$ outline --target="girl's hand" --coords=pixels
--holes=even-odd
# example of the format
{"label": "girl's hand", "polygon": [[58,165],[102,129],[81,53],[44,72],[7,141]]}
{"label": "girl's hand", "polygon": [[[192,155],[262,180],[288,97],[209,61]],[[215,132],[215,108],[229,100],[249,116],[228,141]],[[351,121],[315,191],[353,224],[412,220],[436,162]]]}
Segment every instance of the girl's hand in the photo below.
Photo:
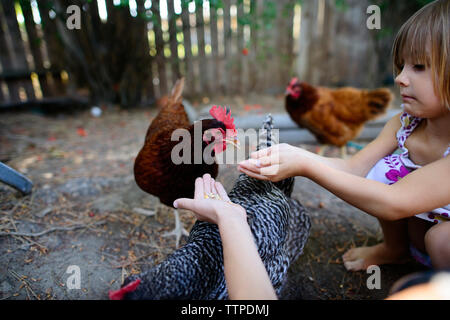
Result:
{"label": "girl's hand", "polygon": [[243,161],[239,163],[238,170],[254,178],[262,180],[268,180],[275,182],[291,177],[299,175],[304,175],[307,165],[312,158],[308,151],[283,143],[252,153],[250,159]]}
{"label": "girl's hand", "polygon": [[197,219],[215,224],[219,224],[221,220],[224,216],[232,216],[246,221],[246,211],[242,206],[232,203],[229,198],[224,188],[221,183],[215,181],[209,174],[205,174],[202,178],[196,178],[195,185],[194,199],[181,198],[174,201],[174,207],[193,211]]}

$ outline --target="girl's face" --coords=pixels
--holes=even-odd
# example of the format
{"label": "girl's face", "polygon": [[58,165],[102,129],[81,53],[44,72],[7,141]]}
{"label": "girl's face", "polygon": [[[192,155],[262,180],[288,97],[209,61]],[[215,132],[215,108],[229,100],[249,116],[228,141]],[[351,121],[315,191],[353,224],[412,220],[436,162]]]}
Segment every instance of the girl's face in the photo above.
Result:
{"label": "girl's face", "polygon": [[404,64],[400,69],[401,71],[396,78],[395,81],[399,86],[403,101],[404,109],[407,113],[420,118],[434,118],[443,115],[446,111],[446,109],[438,95],[435,91],[433,84],[433,75],[430,67],[424,64],[416,64],[411,61],[405,60]]}

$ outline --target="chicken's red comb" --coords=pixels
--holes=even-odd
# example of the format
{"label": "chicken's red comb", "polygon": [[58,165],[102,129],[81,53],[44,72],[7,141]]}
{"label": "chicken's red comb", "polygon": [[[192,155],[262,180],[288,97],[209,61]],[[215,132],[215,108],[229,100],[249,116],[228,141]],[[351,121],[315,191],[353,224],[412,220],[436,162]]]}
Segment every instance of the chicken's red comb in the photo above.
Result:
{"label": "chicken's red comb", "polygon": [[299,79],[297,77],[293,77],[295,78],[292,78],[289,84],[289,88],[290,87],[294,85],[299,83]]}
{"label": "chicken's red comb", "polygon": [[123,299],[125,294],[135,291],[141,281],[142,280],[138,279],[117,290],[113,291],[109,291],[109,299],[112,300],[121,300]]}
{"label": "chicken's red comb", "polygon": [[223,108],[220,106],[213,105],[209,112],[215,119],[224,123],[227,129],[230,129],[235,130],[234,120],[231,116],[231,110],[228,114],[225,107]]}

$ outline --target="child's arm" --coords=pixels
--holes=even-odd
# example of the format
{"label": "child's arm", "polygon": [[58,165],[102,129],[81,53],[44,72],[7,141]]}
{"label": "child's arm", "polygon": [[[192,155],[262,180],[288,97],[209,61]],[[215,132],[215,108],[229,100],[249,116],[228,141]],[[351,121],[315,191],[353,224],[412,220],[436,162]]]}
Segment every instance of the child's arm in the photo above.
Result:
{"label": "child's arm", "polygon": [[[225,278],[230,299],[241,299],[260,300],[277,299],[276,293],[274,289],[264,264],[259,255],[258,250],[252,233],[247,221],[247,217],[245,209],[238,205],[231,203],[225,190],[221,184],[215,181],[209,174],[205,174],[202,178],[197,178],[195,182],[195,188],[194,199],[182,198],[175,200],[174,207],[191,210],[199,220],[211,222],[218,225],[223,247],[224,267]],[[203,198],[205,193],[212,193],[218,195],[223,201]]]}
{"label": "child's arm", "polygon": [[222,211],[218,213],[219,218],[218,225],[222,241],[224,261],[224,272],[230,299],[237,300],[245,299],[258,300],[268,300],[277,299],[276,294],[264,265],[258,252],[253,235],[245,218],[241,219],[234,217],[231,211]]}
{"label": "child's arm", "polygon": [[450,201],[450,178],[450,156],[413,171],[393,185],[387,185],[380,182],[359,177],[330,167],[322,163],[310,163],[303,174],[340,198],[354,206],[378,218],[385,220],[397,220],[435,209],[447,205]]}
{"label": "child's arm", "polygon": [[[320,156],[306,150],[285,144],[276,145],[269,148],[252,153],[251,159],[244,161],[240,163],[238,169],[252,177],[263,180],[279,181],[288,177],[297,175],[301,175],[301,167],[306,159],[313,162],[322,163],[330,167],[355,175],[365,177],[374,164],[383,157],[393,152],[397,147],[396,133],[401,126],[399,114],[388,121],[376,139],[370,143],[362,150],[349,159],[329,158]],[[260,167],[269,167],[278,164],[276,173],[272,172],[269,174],[260,171],[265,171]],[[260,162],[258,167],[257,161]]]}
{"label": "child's arm", "polygon": [[[324,187],[345,201],[374,216],[386,220],[396,220],[435,209],[450,203],[449,184],[449,165],[450,157],[441,160],[417,170],[391,186],[375,181],[363,178],[378,160],[395,150],[397,145],[395,135],[400,127],[399,114],[390,120],[385,126],[377,138],[349,160],[335,159],[322,157],[301,149],[286,145],[275,146],[259,151],[252,155],[252,159],[240,164],[239,169],[245,173],[258,179],[276,181],[292,176],[298,175],[307,177]],[[255,163],[260,160],[259,166]]]}
{"label": "child's arm", "polygon": [[401,126],[400,117],[401,112],[388,121],[382,130],[376,138],[360,151],[350,158],[346,159],[336,158],[329,158],[320,156],[316,154],[312,154],[312,158],[329,166],[346,172],[360,176],[365,177],[369,171],[376,163],[379,160],[385,156],[395,151],[397,147],[396,133]]}

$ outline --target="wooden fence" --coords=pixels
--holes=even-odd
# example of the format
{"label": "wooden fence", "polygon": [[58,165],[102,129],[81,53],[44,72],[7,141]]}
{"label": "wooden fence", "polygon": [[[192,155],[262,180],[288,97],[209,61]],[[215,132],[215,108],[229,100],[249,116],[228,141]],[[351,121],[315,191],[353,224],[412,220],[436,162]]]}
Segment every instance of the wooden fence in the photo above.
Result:
{"label": "wooden fence", "polygon": [[[338,0],[161,0],[126,0],[127,6],[124,10],[124,0],[92,0],[89,4],[84,0],[0,0],[0,106],[28,101],[78,94],[84,85],[92,98],[98,82],[105,87],[101,90],[115,93],[117,102],[124,105],[146,103],[167,93],[176,79],[183,75],[186,79],[185,97],[244,94],[251,92],[274,94],[282,93],[291,76],[298,75],[304,80],[317,84],[333,86],[348,85],[371,87],[381,85],[380,78],[390,74],[389,52],[393,34],[388,37],[379,37],[383,31],[369,30],[365,27],[366,10],[370,0],[345,0],[347,9],[337,8]],[[63,18],[55,12],[55,4],[65,15],[65,9],[74,2],[83,8],[81,30],[68,31]],[[131,65],[122,68],[121,72],[111,71],[119,60],[128,58]],[[391,17],[382,21],[385,27],[395,19]],[[108,46],[102,46],[102,41],[113,36]],[[104,51],[113,52],[109,59],[103,59]],[[134,25],[140,25],[136,32],[126,32]],[[404,19],[403,10],[397,14],[399,23]],[[136,51],[141,52],[148,60],[132,54]],[[121,46],[120,56],[111,50]],[[84,65],[79,63],[90,59],[92,63]],[[103,68],[95,69],[100,63]]]}
{"label": "wooden fence", "polygon": [[[222,0],[223,7],[216,7],[210,1],[189,1],[173,0],[145,1],[129,1],[130,15],[137,15],[133,10],[133,4],[152,17],[142,37],[150,39],[147,48],[152,59],[150,64],[142,67],[147,69],[149,79],[143,97],[150,99],[167,93],[176,79],[182,75],[186,76],[186,96],[204,96],[218,94],[237,94],[252,91],[281,91],[286,85],[294,59],[294,36],[299,36],[294,31],[294,22],[299,23],[300,7],[296,1],[288,0],[275,1],[265,0]],[[55,35],[59,33],[57,17],[51,6],[45,6],[49,1],[24,1],[0,0],[0,106],[30,100],[36,100],[76,93],[77,86],[72,84],[72,74],[65,64],[64,45]],[[115,17],[109,11],[121,1],[106,0],[104,10],[100,1],[90,3],[96,9],[81,13],[89,16],[92,21],[101,19],[103,25]],[[59,5],[64,9],[67,2],[59,1]]]}

